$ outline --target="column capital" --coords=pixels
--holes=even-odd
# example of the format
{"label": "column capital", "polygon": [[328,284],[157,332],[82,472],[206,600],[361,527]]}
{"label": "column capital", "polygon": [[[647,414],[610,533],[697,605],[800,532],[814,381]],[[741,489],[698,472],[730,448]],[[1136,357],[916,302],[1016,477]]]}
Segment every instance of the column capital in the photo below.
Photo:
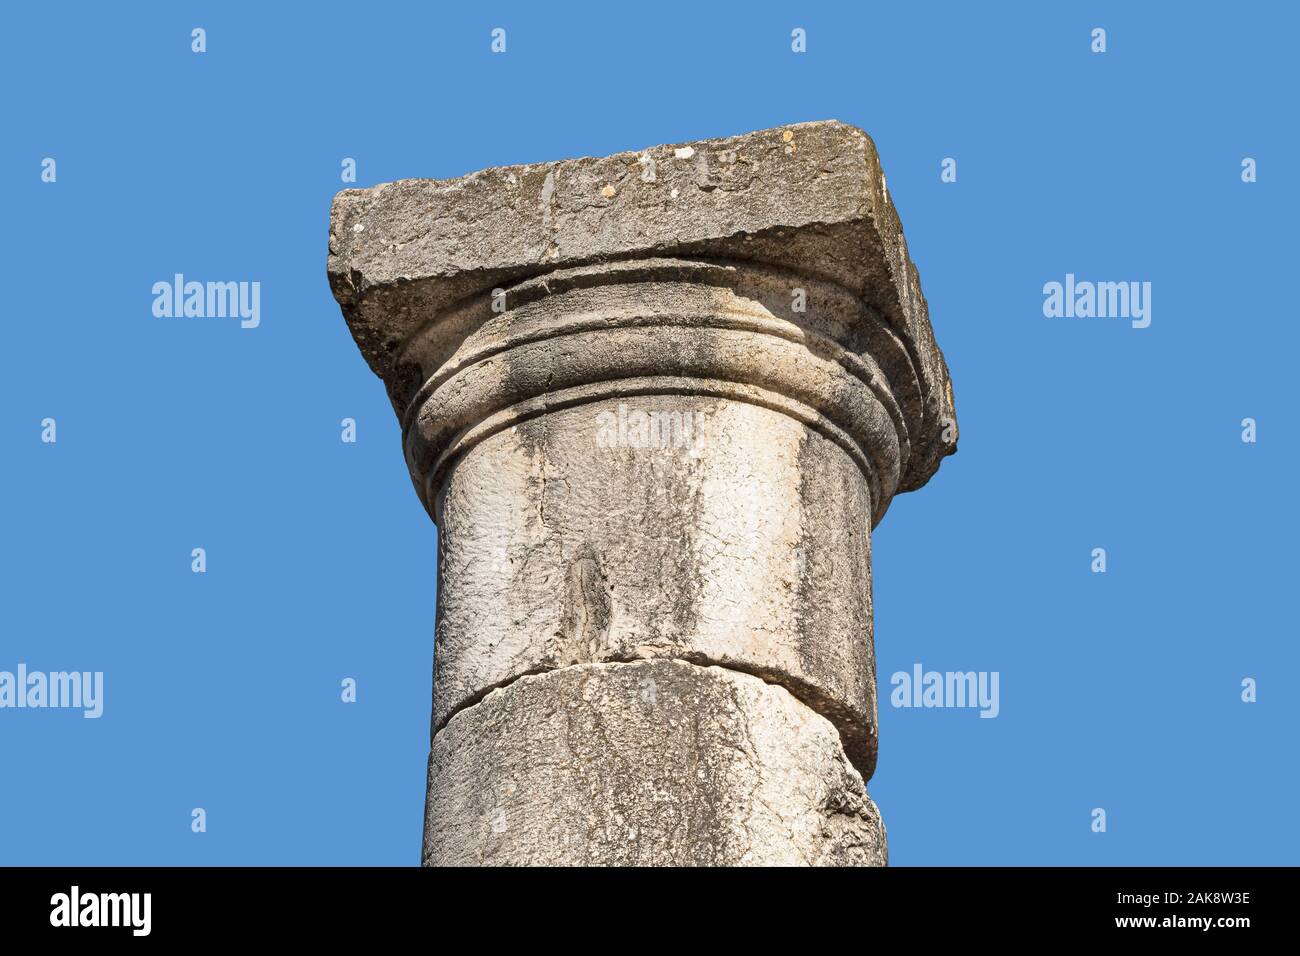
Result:
{"label": "column capital", "polygon": [[[733,386],[763,390],[747,400],[781,402],[824,423],[822,430],[870,469],[876,521],[894,493],[922,486],[957,444],[951,384],[872,140],[856,127],[825,121],[607,156],[495,168],[450,180],[414,179],[339,192],[331,210],[328,270],[332,288],[367,363],[383,379],[401,421],[413,480],[429,511],[446,463],[470,441],[537,408],[616,395],[618,387],[645,395],[659,386],[680,391],[687,379],[703,383],[704,392],[747,401]],[[536,336],[578,335],[585,364],[565,384],[527,379],[528,349],[545,354],[548,374],[558,367]],[[760,360],[730,341],[745,322],[762,325],[765,346],[794,355],[782,343],[804,343],[803,360]],[[643,303],[650,288],[653,317],[621,312],[618,335],[602,337],[591,325],[632,297]],[[637,360],[635,326],[654,321],[661,355],[653,376]],[[493,356],[509,351],[511,372],[488,381]],[[680,337],[689,329],[709,328],[703,341],[687,348]],[[695,285],[693,303],[667,287]],[[766,388],[754,381],[762,367],[776,372]],[[528,319],[551,330],[528,337]],[[610,287],[634,283],[635,298]],[[565,292],[569,300],[538,303]],[[709,307],[710,293],[728,300]]]}

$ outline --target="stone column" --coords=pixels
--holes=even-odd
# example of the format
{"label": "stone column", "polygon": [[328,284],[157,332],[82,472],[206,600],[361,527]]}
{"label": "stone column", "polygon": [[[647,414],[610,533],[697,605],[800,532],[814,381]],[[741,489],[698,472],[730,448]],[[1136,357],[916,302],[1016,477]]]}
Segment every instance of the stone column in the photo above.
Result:
{"label": "stone column", "polygon": [[871,140],[859,129],[829,121],[604,157],[491,169],[450,181],[410,180],[338,193],[331,212],[329,271],[332,288],[364,357],[385,383],[402,427],[406,460],[418,495],[440,530],[435,682],[423,860],[427,864],[885,864],[885,830],[864,785],[876,764],[877,734],[869,537],[895,493],[922,486],[956,444],[950,382]]}

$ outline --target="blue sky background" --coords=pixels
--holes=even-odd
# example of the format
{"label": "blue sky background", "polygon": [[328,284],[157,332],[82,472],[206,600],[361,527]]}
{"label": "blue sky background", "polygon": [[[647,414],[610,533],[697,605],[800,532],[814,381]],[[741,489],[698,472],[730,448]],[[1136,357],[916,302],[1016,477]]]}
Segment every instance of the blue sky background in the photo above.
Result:
{"label": "blue sky background", "polygon": [[[429,720],[436,538],[405,476],[395,415],[352,342],[325,280],[328,210],[344,156],[357,158],[359,185],[649,146],[833,117],[862,127],[875,138],[954,380],[961,448],[925,490],[898,498],[876,534],[874,560],[882,748],[871,790],[888,824],[893,864],[1275,864],[1300,862],[1296,817],[1295,402],[1296,25],[1293,5],[866,3],[862,4],[367,4],[25,4],[6,7],[0,47],[7,111],[0,168],[8,281],[0,375],[0,669],[104,670],[105,713],[0,710],[0,864],[417,864]],[[888,675],[919,662],[928,669],[1000,671],[1002,714],[888,708]],[[150,286],[179,272],[198,279],[261,281],[261,327],[244,331],[231,319],[155,319]],[[1070,272],[1084,279],[1152,282],[1152,324],[1044,317],[1042,286]],[[359,703],[338,702],[342,677],[359,680]],[[359,421],[358,444],[339,442],[341,418]],[[508,53],[489,53],[489,30],[507,29]],[[1108,549],[1108,573],[1089,573],[1092,548]],[[191,548],[207,548],[208,573],[190,573]],[[44,417],[58,419],[58,444],[39,442]],[[1108,53],[1089,52],[1094,26],[1108,30]],[[942,158],[958,159],[958,182],[940,183]],[[192,27],[207,29],[208,53],[190,52]],[[207,809],[208,833],[191,833],[191,808]],[[1244,416],[1258,419],[1258,443],[1239,440]],[[790,52],[792,28],[807,29],[808,53]],[[1108,832],[1091,833],[1091,808],[1107,809]],[[1258,183],[1240,181],[1244,156],[1258,160]],[[1239,700],[1246,676],[1258,679],[1258,703]],[[58,182],[40,182],[45,156],[57,158]]]}

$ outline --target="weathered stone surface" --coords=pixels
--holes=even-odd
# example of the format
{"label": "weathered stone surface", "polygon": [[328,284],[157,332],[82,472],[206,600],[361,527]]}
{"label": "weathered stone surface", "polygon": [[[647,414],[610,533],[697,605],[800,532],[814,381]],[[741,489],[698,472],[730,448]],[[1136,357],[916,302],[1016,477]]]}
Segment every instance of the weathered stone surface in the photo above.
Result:
{"label": "weathered stone surface", "polygon": [[886,856],[884,828],[860,776],[843,756],[835,729],[782,688],[730,670],[668,661],[580,665],[516,681],[455,716],[435,738],[430,763],[424,862],[436,865],[884,865]]}
{"label": "weathered stone surface", "polygon": [[[861,470],[837,445],[788,415],[749,403],[689,395],[632,395],[561,409],[500,431],[468,450],[450,474],[438,503],[440,585],[436,647],[435,728],[483,693],[518,676],[580,663],[666,657],[722,665],[781,683],[840,727],[851,759],[869,777],[876,752],[876,709],[870,605],[870,493]],[[689,446],[618,444],[617,428],[639,415],[692,429]]]}

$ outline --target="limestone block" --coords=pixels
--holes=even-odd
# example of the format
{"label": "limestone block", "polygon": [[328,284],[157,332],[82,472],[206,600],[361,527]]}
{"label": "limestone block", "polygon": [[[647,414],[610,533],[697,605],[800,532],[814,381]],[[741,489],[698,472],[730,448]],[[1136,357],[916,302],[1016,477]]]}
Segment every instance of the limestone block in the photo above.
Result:
{"label": "limestone block", "polygon": [[860,776],[843,756],[835,728],[784,689],[727,669],[662,660],[617,664],[586,664],[521,678],[457,714],[434,739],[429,768],[425,864],[436,865],[885,865],[885,830]]}

